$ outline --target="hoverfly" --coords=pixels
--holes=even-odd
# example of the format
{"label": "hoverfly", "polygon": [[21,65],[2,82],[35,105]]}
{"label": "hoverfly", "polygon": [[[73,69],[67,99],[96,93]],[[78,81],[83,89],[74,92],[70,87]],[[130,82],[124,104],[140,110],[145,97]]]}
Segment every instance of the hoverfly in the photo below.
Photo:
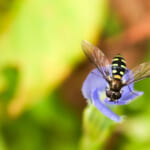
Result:
{"label": "hoverfly", "polygon": [[[132,83],[143,79],[146,78],[150,77],[150,62],[146,62],[139,65],[134,68],[127,74],[126,62],[125,61],[123,57],[119,54],[115,56],[112,60],[112,63],[110,64],[108,59],[107,58],[101,50],[90,43],[84,40],[83,42],[82,40],[82,48],[85,54],[89,59],[96,67],[101,74],[104,79],[106,80],[109,85],[109,88],[106,88],[106,96],[110,98],[110,101],[114,101],[119,99],[121,96],[121,91],[122,87],[127,86]],[[126,81],[122,81],[122,77],[125,75],[128,75],[128,79]],[[110,70],[109,68],[111,64],[112,76]]]}

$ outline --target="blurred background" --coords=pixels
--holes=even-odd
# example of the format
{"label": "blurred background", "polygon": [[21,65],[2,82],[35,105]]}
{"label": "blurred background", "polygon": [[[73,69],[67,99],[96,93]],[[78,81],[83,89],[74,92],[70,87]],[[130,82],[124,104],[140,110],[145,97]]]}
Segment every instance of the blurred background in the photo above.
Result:
{"label": "blurred background", "polygon": [[[87,40],[101,48],[110,60],[117,53],[121,53],[127,62],[127,68],[131,68],[144,61],[150,61],[150,0],[127,0],[125,1],[115,0],[29,0],[1,0],[0,3],[0,150],[76,150],[80,149],[99,150],[128,150],[132,149],[141,150],[150,150],[150,79],[146,79],[135,84],[136,90],[140,90],[146,93],[130,104],[125,106],[119,106],[118,111],[120,115],[127,115],[126,121],[121,124],[115,124],[102,143],[98,137],[102,134],[102,128],[97,132],[95,136],[87,138],[88,134],[83,125],[83,111],[87,104],[85,99],[83,99],[81,92],[82,83],[90,71],[94,66],[90,63],[84,55],[81,49],[81,40]],[[105,119],[106,123],[111,121],[100,113],[98,116],[99,120]],[[88,147],[89,142],[94,146]],[[97,143],[95,145],[95,138]]]}

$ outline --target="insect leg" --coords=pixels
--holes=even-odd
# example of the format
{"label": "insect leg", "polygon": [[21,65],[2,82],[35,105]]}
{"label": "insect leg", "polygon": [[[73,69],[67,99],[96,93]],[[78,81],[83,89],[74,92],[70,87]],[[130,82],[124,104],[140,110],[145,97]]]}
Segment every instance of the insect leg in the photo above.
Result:
{"label": "insect leg", "polygon": [[119,103],[119,99],[117,99],[116,102],[117,105]]}
{"label": "insect leg", "polygon": [[91,73],[99,77],[101,76],[99,74],[92,71]]}
{"label": "insect leg", "polygon": [[133,92],[129,86],[128,84],[128,88],[131,93],[137,95],[135,92]]}

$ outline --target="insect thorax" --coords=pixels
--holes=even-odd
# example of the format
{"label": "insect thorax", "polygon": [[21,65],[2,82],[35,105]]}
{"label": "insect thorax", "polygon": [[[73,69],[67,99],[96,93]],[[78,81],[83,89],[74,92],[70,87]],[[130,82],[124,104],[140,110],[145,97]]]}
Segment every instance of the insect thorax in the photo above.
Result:
{"label": "insect thorax", "polygon": [[121,79],[125,72],[126,68],[126,63],[123,57],[119,54],[115,56],[112,60],[112,74],[113,78],[117,79]]}

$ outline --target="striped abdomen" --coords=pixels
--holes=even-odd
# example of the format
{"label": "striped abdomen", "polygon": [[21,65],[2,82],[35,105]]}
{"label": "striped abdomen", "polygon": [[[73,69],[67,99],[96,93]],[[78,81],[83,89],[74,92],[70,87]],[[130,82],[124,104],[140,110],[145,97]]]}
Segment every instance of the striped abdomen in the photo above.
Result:
{"label": "striped abdomen", "polygon": [[126,63],[123,57],[119,54],[120,55],[116,55],[112,60],[112,72],[113,78],[120,79],[121,79],[125,72],[126,68]]}

